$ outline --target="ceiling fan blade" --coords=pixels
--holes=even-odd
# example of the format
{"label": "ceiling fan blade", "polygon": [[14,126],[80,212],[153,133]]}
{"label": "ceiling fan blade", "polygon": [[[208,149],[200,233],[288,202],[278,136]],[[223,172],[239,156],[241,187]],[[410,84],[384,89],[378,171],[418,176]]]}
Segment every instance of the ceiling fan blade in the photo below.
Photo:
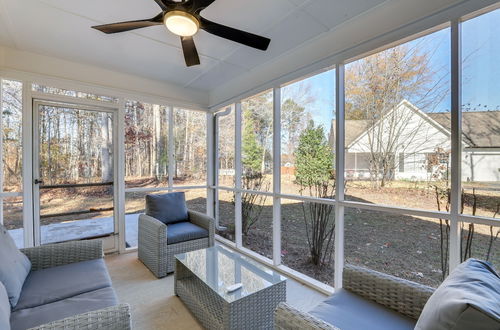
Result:
{"label": "ceiling fan blade", "polygon": [[194,42],[193,37],[181,37],[181,40],[183,52],[186,64],[188,67],[201,64],[200,63],[200,62],[197,50]]}
{"label": "ceiling fan blade", "polygon": [[267,38],[247,32],[213,22],[210,21],[200,16],[200,28],[210,33],[226,39],[228,39],[245,45],[251,47],[265,51],[268,47],[271,40]]}
{"label": "ceiling fan blade", "polygon": [[154,0],[160,7],[163,10],[167,10],[168,8],[168,7],[165,2],[166,2],[168,1],[160,0]]}
{"label": "ceiling fan blade", "polygon": [[194,11],[198,12],[198,13],[202,10],[206,8],[214,2],[216,0],[191,0]]}
{"label": "ceiling fan blade", "polygon": [[164,15],[162,13],[151,19],[138,20],[114,23],[95,26],[91,27],[95,29],[105,33],[110,34],[128,31],[141,28],[163,24],[162,20]]}

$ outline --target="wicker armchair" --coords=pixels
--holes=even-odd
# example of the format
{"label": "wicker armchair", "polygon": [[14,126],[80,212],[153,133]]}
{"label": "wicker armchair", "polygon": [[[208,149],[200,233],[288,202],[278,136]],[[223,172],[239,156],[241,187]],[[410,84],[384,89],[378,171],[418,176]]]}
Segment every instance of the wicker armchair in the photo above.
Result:
{"label": "wicker armchair", "polygon": [[[84,261],[96,259],[103,257],[103,252],[102,241],[97,240],[93,241],[77,241],[20,249],[31,260],[33,271]],[[29,330],[52,330],[75,329],[95,329],[126,330],[131,328],[131,320],[129,307],[126,303],[114,306],[84,313],[69,317],[32,328]]]}
{"label": "wicker armchair", "polygon": [[[385,274],[364,268],[351,265],[346,265],[343,274],[343,285],[344,289],[365,299],[379,304],[404,316],[416,321],[420,315],[425,304],[434,291],[433,288]],[[330,330],[339,329],[333,324],[328,323],[312,314],[300,311],[282,302],[275,311],[275,329],[280,330],[304,329],[307,330]]]}
{"label": "wicker armchair", "polygon": [[174,271],[175,259],[173,255],[191,251],[210,247],[214,245],[215,225],[214,219],[204,214],[194,211],[188,210],[188,221],[208,231],[208,237],[190,240],[173,244],[169,244],[167,237],[168,226],[162,222],[150,216],[143,214],[139,215],[138,236],[138,257],[151,271],[156,277],[161,278]]}

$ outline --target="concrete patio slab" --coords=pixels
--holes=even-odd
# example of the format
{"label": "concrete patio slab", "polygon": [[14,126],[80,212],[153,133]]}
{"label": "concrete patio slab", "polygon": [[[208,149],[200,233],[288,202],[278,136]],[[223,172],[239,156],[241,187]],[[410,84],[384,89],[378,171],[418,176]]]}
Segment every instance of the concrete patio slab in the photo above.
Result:
{"label": "concrete patio slab", "polygon": [[[104,218],[96,218],[92,219],[68,221],[47,225],[41,226],[41,238],[42,244],[45,244],[96,237],[113,233],[113,217],[108,217]],[[138,218],[139,214],[127,214],[125,217],[126,239],[127,247],[133,247],[137,246],[138,234]],[[21,227],[20,229],[8,230],[18,247],[23,247],[23,237],[24,231]]]}

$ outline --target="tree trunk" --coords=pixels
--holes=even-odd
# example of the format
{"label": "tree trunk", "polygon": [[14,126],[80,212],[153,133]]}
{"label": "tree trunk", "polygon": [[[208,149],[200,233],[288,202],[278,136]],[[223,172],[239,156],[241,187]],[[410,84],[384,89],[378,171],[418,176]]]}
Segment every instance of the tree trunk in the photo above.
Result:
{"label": "tree trunk", "polygon": [[189,136],[190,130],[189,128],[190,124],[190,117],[189,112],[184,112],[185,114],[185,131],[183,144],[183,152],[182,167],[183,175],[186,175],[187,165],[189,161],[189,147],[190,147],[188,142],[190,138]]}
{"label": "tree trunk", "polygon": [[[52,171],[51,166],[52,168],[51,159],[51,120],[48,118],[47,123],[48,127],[47,140],[47,176],[48,174],[50,184],[53,184]],[[49,117],[51,116],[48,116],[48,112],[46,112],[47,117]]]}
{"label": "tree trunk", "polygon": [[101,120],[101,137],[102,141],[101,148],[101,156],[102,178],[102,182],[109,182],[113,180],[112,166],[111,155],[110,151],[111,147],[109,129],[109,118],[107,115],[103,115],[103,117]]}
{"label": "tree trunk", "polygon": [[155,105],[153,109],[154,130],[152,150],[152,163],[153,163],[155,179],[158,180],[160,175],[159,170],[159,156],[158,158],[160,148],[161,140],[161,127],[160,106]]}

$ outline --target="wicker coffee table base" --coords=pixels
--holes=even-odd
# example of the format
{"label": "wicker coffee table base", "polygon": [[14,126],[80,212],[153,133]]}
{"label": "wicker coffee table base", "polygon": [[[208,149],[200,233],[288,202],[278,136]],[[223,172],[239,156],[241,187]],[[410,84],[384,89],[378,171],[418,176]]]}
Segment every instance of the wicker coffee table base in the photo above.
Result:
{"label": "wicker coffee table base", "polygon": [[175,277],[175,293],[183,302],[203,326],[208,329],[274,329],[274,311],[280,302],[286,301],[286,281],[271,286],[230,303],[228,302],[215,292],[205,283],[197,277],[183,264],[176,260]]}

